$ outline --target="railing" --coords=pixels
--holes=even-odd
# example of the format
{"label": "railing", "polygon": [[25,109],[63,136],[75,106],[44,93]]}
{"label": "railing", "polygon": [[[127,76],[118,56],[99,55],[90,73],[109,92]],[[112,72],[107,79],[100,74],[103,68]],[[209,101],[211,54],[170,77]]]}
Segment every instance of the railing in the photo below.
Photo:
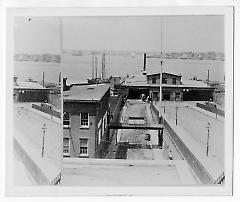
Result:
{"label": "railing", "polygon": [[193,170],[203,184],[214,184],[214,180],[212,177],[204,167],[198,160],[195,156],[188,148],[184,143],[178,136],[175,132],[167,122],[168,121],[164,120],[164,126],[168,133],[171,137],[173,141],[174,141],[178,148]]}
{"label": "railing", "polygon": [[225,173],[223,172],[217,179],[214,183],[215,184],[224,184],[225,180]]}
{"label": "railing", "polygon": [[50,109],[46,107],[44,107],[34,104],[32,104],[32,108],[33,108],[40,111],[48,114],[55,117],[60,118],[61,118],[61,113],[57,111]]}
{"label": "railing", "polygon": [[37,185],[46,185],[55,184],[59,184],[61,179],[61,173],[60,173],[51,181],[50,181],[39,167],[32,159],[22,146],[20,144],[17,140],[18,139],[14,138],[14,149],[16,153],[23,163],[26,168],[29,172],[34,181]]}
{"label": "railing", "polygon": [[154,113],[158,120],[159,123],[159,112],[153,104],[154,103],[150,103],[150,108],[153,113]]}
{"label": "railing", "polygon": [[118,102],[112,114],[112,117],[111,122],[114,122],[114,124],[117,120],[119,115],[119,111],[121,107],[123,101],[123,97],[125,96],[121,95],[120,94]]}
{"label": "railing", "polygon": [[209,106],[199,103],[197,103],[196,106],[203,109],[216,114],[224,117],[225,115],[224,111],[221,110],[213,107]]}

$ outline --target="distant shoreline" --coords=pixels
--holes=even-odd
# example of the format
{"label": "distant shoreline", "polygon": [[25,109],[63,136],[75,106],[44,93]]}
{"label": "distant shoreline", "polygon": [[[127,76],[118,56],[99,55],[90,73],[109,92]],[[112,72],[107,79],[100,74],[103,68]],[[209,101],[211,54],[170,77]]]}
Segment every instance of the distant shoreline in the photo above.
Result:
{"label": "distant shoreline", "polygon": [[[225,58],[224,53],[212,52],[164,52],[162,58],[165,59],[169,59],[190,60],[209,60],[224,61]],[[63,53],[68,55],[75,56],[79,56],[96,55],[105,53],[106,55],[113,56],[120,56],[125,57],[129,56],[134,58],[143,54],[143,52],[137,51],[133,52],[125,51],[90,51],[68,50],[64,50]],[[60,63],[61,61],[61,55],[55,54],[15,54],[14,56],[14,60],[17,61],[25,61],[44,62],[51,62]],[[150,58],[152,56],[161,58],[161,53],[157,52],[147,52],[147,54]]]}

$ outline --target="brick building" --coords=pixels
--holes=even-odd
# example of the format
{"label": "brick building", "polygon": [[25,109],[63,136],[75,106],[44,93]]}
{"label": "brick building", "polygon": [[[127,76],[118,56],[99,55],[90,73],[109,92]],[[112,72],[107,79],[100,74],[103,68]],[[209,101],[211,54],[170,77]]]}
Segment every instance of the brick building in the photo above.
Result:
{"label": "brick building", "polygon": [[66,157],[93,158],[98,158],[102,157],[106,149],[109,138],[108,125],[109,108],[110,86],[107,84],[74,86],[68,91],[64,91],[63,97],[64,103],[63,107],[64,115],[63,126],[64,124],[63,151],[63,155]]}

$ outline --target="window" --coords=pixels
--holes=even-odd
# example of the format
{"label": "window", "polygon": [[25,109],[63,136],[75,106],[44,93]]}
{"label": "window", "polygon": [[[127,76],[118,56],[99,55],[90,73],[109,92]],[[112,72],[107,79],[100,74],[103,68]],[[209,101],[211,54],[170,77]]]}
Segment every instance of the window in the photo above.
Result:
{"label": "window", "polygon": [[80,116],[80,127],[84,128],[88,128],[89,126],[89,114],[87,113],[81,113]]}
{"label": "window", "polygon": [[70,139],[68,138],[63,138],[63,156],[70,156]]}
{"label": "window", "polygon": [[176,78],[172,78],[172,84],[176,85]]}
{"label": "window", "polygon": [[88,139],[84,138],[80,138],[80,147],[79,156],[88,156]]}
{"label": "window", "polygon": [[70,113],[66,112],[64,112],[63,117],[63,124],[64,128],[69,128],[70,126]]}
{"label": "window", "polygon": [[156,84],[156,77],[153,77],[152,80],[152,84]]}
{"label": "window", "polygon": [[167,78],[162,78],[162,84],[167,84]]}

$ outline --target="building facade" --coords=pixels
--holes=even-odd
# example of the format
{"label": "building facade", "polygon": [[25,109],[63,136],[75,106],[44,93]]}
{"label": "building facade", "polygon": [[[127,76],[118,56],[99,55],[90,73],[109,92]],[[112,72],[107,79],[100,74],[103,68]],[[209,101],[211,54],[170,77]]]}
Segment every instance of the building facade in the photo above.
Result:
{"label": "building facade", "polygon": [[[182,84],[181,79],[182,76],[180,75],[168,73],[164,72],[162,75],[162,82],[163,86],[162,93],[162,100],[177,101],[181,101],[183,98],[183,93],[181,89],[177,88],[172,88],[174,87]],[[155,85],[160,84],[160,74],[158,73],[156,74],[147,75],[147,83],[151,85]],[[151,87],[149,93],[153,100],[159,100],[159,89],[157,88]]]}
{"label": "building facade", "polygon": [[[168,73],[164,72],[162,75],[162,84],[176,85],[180,85],[181,83],[181,78],[182,76],[180,75]],[[160,84],[160,75],[158,72],[157,74],[153,74],[147,75],[147,83],[150,84]]]}
{"label": "building facade", "polygon": [[[162,75],[162,100],[169,101],[209,101],[213,100],[214,88],[200,81],[190,80],[183,80],[181,75],[177,74],[173,74],[164,72]],[[160,73],[157,74],[150,74],[146,76],[134,76],[126,80],[124,84],[115,85],[115,92],[126,95],[130,99],[139,99],[143,93],[147,98],[148,96],[154,101],[160,101]]]}
{"label": "building facade", "polygon": [[14,102],[49,102],[49,99],[50,89],[44,87],[38,83],[37,82],[23,81],[17,81],[17,77],[14,77],[14,83],[13,96]]}
{"label": "building facade", "polygon": [[106,150],[108,144],[109,136],[108,128],[109,106],[110,90],[109,85],[101,84],[99,85],[95,85],[79,86],[73,87],[68,91],[64,91],[64,106],[63,104],[64,118],[63,123],[64,127],[63,148],[63,155],[66,157],[89,158],[101,158]]}

